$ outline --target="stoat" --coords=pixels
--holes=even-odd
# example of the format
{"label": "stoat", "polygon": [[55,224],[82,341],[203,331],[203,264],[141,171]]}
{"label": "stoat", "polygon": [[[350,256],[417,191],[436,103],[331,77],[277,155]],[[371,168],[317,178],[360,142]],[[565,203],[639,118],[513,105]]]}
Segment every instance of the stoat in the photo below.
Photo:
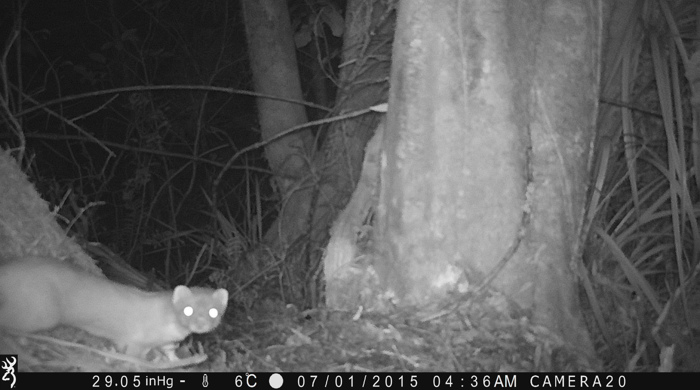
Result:
{"label": "stoat", "polygon": [[144,359],[151,349],[161,348],[171,360],[177,358],[174,351],[178,343],[192,333],[206,333],[218,326],[226,308],[228,299],[228,290],[177,286],[173,291],[157,292],[147,292],[137,288],[120,284],[103,277],[95,276],[66,263],[51,259],[27,258],[0,265],[0,328],[23,332],[32,332],[50,329],[60,325],[74,326],[95,335],[110,339],[127,354]]}

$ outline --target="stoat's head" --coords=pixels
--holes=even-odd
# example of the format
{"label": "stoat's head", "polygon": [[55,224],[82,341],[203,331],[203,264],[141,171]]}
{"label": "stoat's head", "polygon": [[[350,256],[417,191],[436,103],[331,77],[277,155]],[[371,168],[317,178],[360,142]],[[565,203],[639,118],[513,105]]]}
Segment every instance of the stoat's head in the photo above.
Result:
{"label": "stoat's head", "polygon": [[206,333],[216,328],[219,324],[227,306],[228,298],[228,291],[222,288],[217,290],[196,287],[190,288],[180,285],[175,288],[173,292],[172,301],[178,321],[192,332],[197,333]]}

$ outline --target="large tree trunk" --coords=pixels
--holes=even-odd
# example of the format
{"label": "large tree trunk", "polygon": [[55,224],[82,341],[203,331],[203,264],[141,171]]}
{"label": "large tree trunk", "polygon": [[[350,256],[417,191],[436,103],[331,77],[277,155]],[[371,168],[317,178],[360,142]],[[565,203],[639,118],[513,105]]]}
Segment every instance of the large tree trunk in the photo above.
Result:
{"label": "large tree trunk", "polygon": [[[496,288],[503,292],[537,321],[590,357],[593,349],[579,312],[573,269],[579,264],[580,227],[587,186],[589,156],[597,105],[600,16],[598,1],[563,0],[540,2],[512,1],[459,1],[403,0],[400,5],[393,56],[389,111],[382,145],[380,197],[378,209],[379,256],[365,264],[371,270],[358,277],[356,271],[343,273],[341,267],[326,271],[356,279],[352,282],[342,281],[345,291],[328,290],[341,299],[332,302],[343,307],[361,306],[378,308],[390,304],[426,306],[442,300],[453,290]],[[376,291],[372,294],[365,293],[368,287]]]}

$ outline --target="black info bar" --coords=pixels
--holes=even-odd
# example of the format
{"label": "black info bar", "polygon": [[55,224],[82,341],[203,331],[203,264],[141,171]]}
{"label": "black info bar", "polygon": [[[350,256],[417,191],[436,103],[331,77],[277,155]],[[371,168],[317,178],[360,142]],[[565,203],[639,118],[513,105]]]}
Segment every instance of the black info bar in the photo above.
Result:
{"label": "black info bar", "polygon": [[700,383],[700,373],[471,373],[452,373],[448,372],[422,373],[393,372],[351,373],[289,373],[285,372],[275,373],[165,372],[87,373],[37,373],[15,372],[10,375],[6,372],[0,383],[0,389],[60,388],[83,389],[284,389],[490,389],[494,388],[525,389],[616,389],[662,388]]}

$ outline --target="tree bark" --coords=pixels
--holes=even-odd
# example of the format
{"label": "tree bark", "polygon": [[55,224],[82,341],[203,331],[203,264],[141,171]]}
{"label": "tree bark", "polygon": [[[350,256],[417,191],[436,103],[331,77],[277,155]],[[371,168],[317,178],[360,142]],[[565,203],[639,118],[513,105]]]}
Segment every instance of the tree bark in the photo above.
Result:
{"label": "tree bark", "polygon": [[[380,196],[378,211],[380,255],[371,266],[381,292],[364,296],[366,306],[381,307],[390,304],[425,306],[443,300],[449,291],[491,287],[502,291],[537,321],[590,357],[594,355],[591,343],[581,319],[576,292],[575,270],[580,263],[580,232],[587,185],[591,142],[593,138],[598,86],[600,38],[600,10],[598,1],[558,0],[535,2],[502,0],[485,2],[403,0],[400,6],[394,50],[389,107],[383,143]],[[346,292],[350,296],[361,296],[356,292]]]}
{"label": "tree bark", "polygon": [[[254,88],[256,92],[294,100],[303,101],[292,31],[288,13],[286,0],[242,0],[248,45]],[[310,150],[312,138],[309,130],[293,133],[267,145],[265,150],[267,159],[284,195],[288,186],[309,171],[304,157]],[[268,139],[296,125],[307,122],[305,107],[299,104],[259,97],[257,101],[259,122],[263,139]]]}
{"label": "tree bark", "polygon": [[[359,177],[364,147],[372,135],[379,119],[377,115],[366,115],[362,117],[336,122],[321,130],[329,133],[320,151],[312,160],[313,174],[298,180],[295,189],[284,202],[281,215],[266,234],[266,241],[272,244],[288,245],[307,232],[309,238],[315,245],[325,240],[329,226],[348,200]],[[382,1],[350,0],[347,5],[342,61],[339,84],[334,113],[339,114],[367,107],[385,101],[387,96],[393,23],[395,12]],[[316,256],[316,264],[321,257]],[[310,220],[313,226],[307,226]],[[310,203],[315,199],[315,205]]]}

